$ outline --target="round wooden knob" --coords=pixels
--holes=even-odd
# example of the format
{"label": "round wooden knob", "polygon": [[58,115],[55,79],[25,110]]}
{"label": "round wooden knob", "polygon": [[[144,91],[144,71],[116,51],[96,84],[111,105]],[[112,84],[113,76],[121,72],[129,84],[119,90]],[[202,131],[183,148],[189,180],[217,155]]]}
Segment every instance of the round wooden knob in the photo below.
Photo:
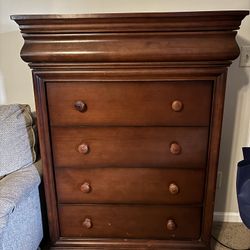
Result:
{"label": "round wooden knob", "polygon": [[170,148],[170,152],[173,154],[180,154],[182,149],[181,148],[181,147],[178,143],[174,142],[175,143],[171,143]]}
{"label": "round wooden knob", "polygon": [[181,101],[177,100],[176,100],[172,102],[172,110],[176,112],[180,112],[183,108],[183,103]]}
{"label": "round wooden knob", "polygon": [[92,227],[93,225],[91,219],[89,218],[85,218],[85,219],[82,224],[84,228],[85,227],[87,229],[93,228]]}
{"label": "round wooden knob", "polygon": [[88,145],[83,143],[84,144],[80,144],[78,147],[78,152],[82,154],[87,154],[89,152],[89,148]]}
{"label": "round wooden knob", "polygon": [[173,219],[169,219],[167,222],[167,229],[170,231],[174,231],[177,227],[177,226],[174,220]]}
{"label": "round wooden knob", "polygon": [[174,195],[178,194],[179,193],[179,189],[178,185],[174,184],[176,183],[171,183],[169,186],[169,192]]}
{"label": "round wooden knob", "polygon": [[80,112],[85,112],[87,109],[87,105],[82,101],[76,101],[74,105],[75,109]]}
{"label": "round wooden knob", "polygon": [[82,184],[80,188],[81,191],[85,193],[89,193],[91,191],[91,187],[89,183],[87,182],[86,182]]}

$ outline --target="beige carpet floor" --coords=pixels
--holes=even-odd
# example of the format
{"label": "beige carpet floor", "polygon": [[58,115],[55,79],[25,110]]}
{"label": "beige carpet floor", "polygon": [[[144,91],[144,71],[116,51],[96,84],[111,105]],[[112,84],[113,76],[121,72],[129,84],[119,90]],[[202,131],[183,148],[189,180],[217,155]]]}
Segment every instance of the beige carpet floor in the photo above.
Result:
{"label": "beige carpet floor", "polygon": [[[223,223],[215,222],[213,228],[213,235],[220,241],[234,249],[250,249],[250,230],[249,230],[241,223]],[[214,250],[224,250],[228,249],[215,242],[213,239],[211,243],[212,245],[211,249]]]}

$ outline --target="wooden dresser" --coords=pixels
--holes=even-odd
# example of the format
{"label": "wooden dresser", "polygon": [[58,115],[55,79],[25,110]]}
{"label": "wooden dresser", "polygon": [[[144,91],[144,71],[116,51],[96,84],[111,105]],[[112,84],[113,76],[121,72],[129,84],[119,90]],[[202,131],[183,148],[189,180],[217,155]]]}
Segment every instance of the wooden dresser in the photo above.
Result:
{"label": "wooden dresser", "polygon": [[25,42],[20,55],[32,69],[40,139],[51,246],[57,249],[155,249],[197,249],[209,249],[212,222],[225,88],[227,67],[239,54],[239,49],[235,40],[236,32],[248,11],[219,11],[215,12],[114,14],[68,15],[16,15],[12,17],[19,25]]}

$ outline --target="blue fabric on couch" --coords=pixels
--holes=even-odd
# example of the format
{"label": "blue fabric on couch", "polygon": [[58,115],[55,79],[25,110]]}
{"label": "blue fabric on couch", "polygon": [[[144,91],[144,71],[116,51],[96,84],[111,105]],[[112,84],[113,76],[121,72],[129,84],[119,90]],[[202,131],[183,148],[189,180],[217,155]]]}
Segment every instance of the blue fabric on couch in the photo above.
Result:
{"label": "blue fabric on couch", "polygon": [[37,169],[41,164],[38,162],[34,163],[36,156],[34,151],[36,140],[34,136],[32,114],[28,105],[13,104],[11,105],[4,105],[0,106],[0,183],[0,250],[37,250],[43,237],[43,231],[39,193],[38,189],[41,179]]}

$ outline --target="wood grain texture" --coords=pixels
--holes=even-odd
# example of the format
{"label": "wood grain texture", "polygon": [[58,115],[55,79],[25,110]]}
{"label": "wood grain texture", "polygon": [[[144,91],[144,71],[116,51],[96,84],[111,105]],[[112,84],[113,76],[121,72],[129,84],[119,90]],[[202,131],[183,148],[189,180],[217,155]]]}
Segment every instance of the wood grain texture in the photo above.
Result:
{"label": "wood grain texture", "polygon": [[211,120],[210,137],[208,151],[209,155],[208,159],[208,163],[206,185],[206,190],[204,198],[204,209],[203,211],[204,221],[202,229],[202,239],[209,244],[212,229],[213,215],[215,199],[216,184],[217,174],[220,146],[220,142],[222,123],[224,103],[225,92],[226,82],[226,73],[219,75],[214,86],[214,95],[213,93],[214,98],[213,103]]}
{"label": "wood grain texture", "polygon": [[[77,167],[81,168],[94,167],[165,167],[188,168],[203,168],[206,166],[207,154],[208,128],[204,127],[111,127],[80,127],[70,128],[55,127],[51,128],[52,135],[52,140],[53,156],[55,167]],[[182,148],[180,154],[174,154],[170,152],[170,147],[173,142],[178,143]],[[86,154],[79,153],[78,148],[83,143],[88,145],[90,151]]]}
{"label": "wood grain texture", "polygon": [[211,12],[153,13],[65,15],[17,15],[11,18],[18,23],[25,42],[20,55],[32,68],[37,112],[41,152],[44,171],[44,180],[50,232],[50,249],[100,249],[141,250],[149,249],[182,250],[210,250],[210,243],[222,118],[226,79],[226,71],[232,60],[240,54],[235,38],[242,19],[250,12],[246,11],[216,11]]}
{"label": "wood grain texture", "polygon": [[105,14],[101,13],[97,14],[50,15],[12,15],[11,19],[17,22],[22,32],[27,34],[48,33],[55,33],[90,32],[111,32],[132,31],[136,32],[141,31],[177,31],[212,30],[234,30],[239,29],[241,21],[249,12],[247,11],[201,11],[199,12],[183,12],[161,13],[109,13]]}
{"label": "wood grain texture", "polygon": [[[47,84],[48,105],[50,106],[50,117],[51,125],[124,125],[128,126],[139,125],[157,125],[180,126],[209,126],[212,86],[211,81],[194,81],[172,82],[104,82],[70,82],[52,83]],[[175,112],[172,107],[172,103],[177,100],[181,101],[183,106],[181,112]],[[79,112],[74,106],[77,101],[82,101],[87,107],[85,112]],[[196,98],[201,95],[203,98]]]}
{"label": "wood grain texture", "polygon": [[[75,237],[116,238],[143,238],[166,239],[190,239],[194,240],[199,238],[200,234],[200,217],[201,209],[198,207],[185,207],[163,206],[133,206],[119,205],[121,206],[109,205],[59,205],[59,218],[61,235],[65,237]],[[85,218],[91,218],[94,227],[88,229],[81,225]],[[167,229],[167,222],[170,218],[174,220],[177,225],[176,229],[172,231]]]}
{"label": "wood grain texture", "polygon": [[56,242],[54,246],[51,246],[50,250],[51,249],[63,250],[66,249],[74,250],[78,249],[91,250],[95,249],[96,250],[109,250],[113,249],[126,250],[143,250],[147,249],[168,250],[208,250],[211,249],[199,240],[195,241],[195,240],[190,241],[186,240],[181,240],[177,241],[171,240],[155,240],[149,239],[151,240],[143,239],[106,239],[94,238],[93,240],[89,239],[77,238],[72,239],[68,238],[61,238],[60,241]]}
{"label": "wood grain texture", "polygon": [[236,30],[238,29],[242,19],[249,13],[246,11],[233,11],[229,12],[197,12],[140,14],[107,14],[85,15],[35,15],[11,16],[18,23],[21,30],[24,34],[25,41],[21,55],[23,59],[28,62],[105,62],[121,62],[174,61],[181,62],[185,61],[220,60],[230,60],[237,57],[239,53],[239,49],[235,40]]}
{"label": "wood grain texture", "polygon": [[[83,169],[57,168],[56,171],[58,201],[61,203],[126,203],[159,204],[201,204],[203,200],[204,182],[204,170],[198,170],[169,169],[137,168],[118,168],[88,169]],[[178,186],[179,191],[175,194],[171,194],[168,187],[173,183]],[[81,185],[88,182],[88,192],[81,191]]]}
{"label": "wood grain texture", "polygon": [[166,62],[143,62],[137,63],[133,62],[129,63],[125,62],[117,63],[110,63],[106,62],[98,63],[33,63],[29,64],[37,75],[46,83],[63,82],[91,82],[95,81],[102,82],[112,82],[114,81],[121,82],[125,81],[130,82],[166,82],[199,81],[210,81],[214,82],[218,76],[223,73],[231,63],[230,61],[202,61],[197,63],[187,62],[178,63]]}
{"label": "wood grain texture", "polygon": [[35,96],[37,117],[37,121],[39,137],[39,143],[41,155],[42,163],[43,178],[44,188],[46,199],[46,203],[48,220],[50,240],[51,242],[55,242],[59,236],[59,229],[58,220],[54,220],[58,217],[57,213],[56,194],[54,187],[54,177],[52,159],[50,139],[49,126],[46,101],[45,86],[42,79],[33,72],[34,90]]}
{"label": "wood grain texture", "polygon": [[[44,41],[44,37],[38,40],[37,37],[28,37],[22,49],[22,59],[28,62],[102,62],[145,62],[149,61],[154,62],[159,62],[166,61],[171,62],[196,61],[206,60],[210,61],[217,60],[230,60],[233,56],[234,60],[239,54],[239,49],[235,39],[236,32],[229,32],[221,31],[220,33],[214,32],[174,33],[157,33],[148,34],[138,33],[98,35],[90,34],[79,36],[71,35],[67,37],[59,35],[53,37],[54,39],[49,38]],[[71,46],[68,45],[70,41]]]}

